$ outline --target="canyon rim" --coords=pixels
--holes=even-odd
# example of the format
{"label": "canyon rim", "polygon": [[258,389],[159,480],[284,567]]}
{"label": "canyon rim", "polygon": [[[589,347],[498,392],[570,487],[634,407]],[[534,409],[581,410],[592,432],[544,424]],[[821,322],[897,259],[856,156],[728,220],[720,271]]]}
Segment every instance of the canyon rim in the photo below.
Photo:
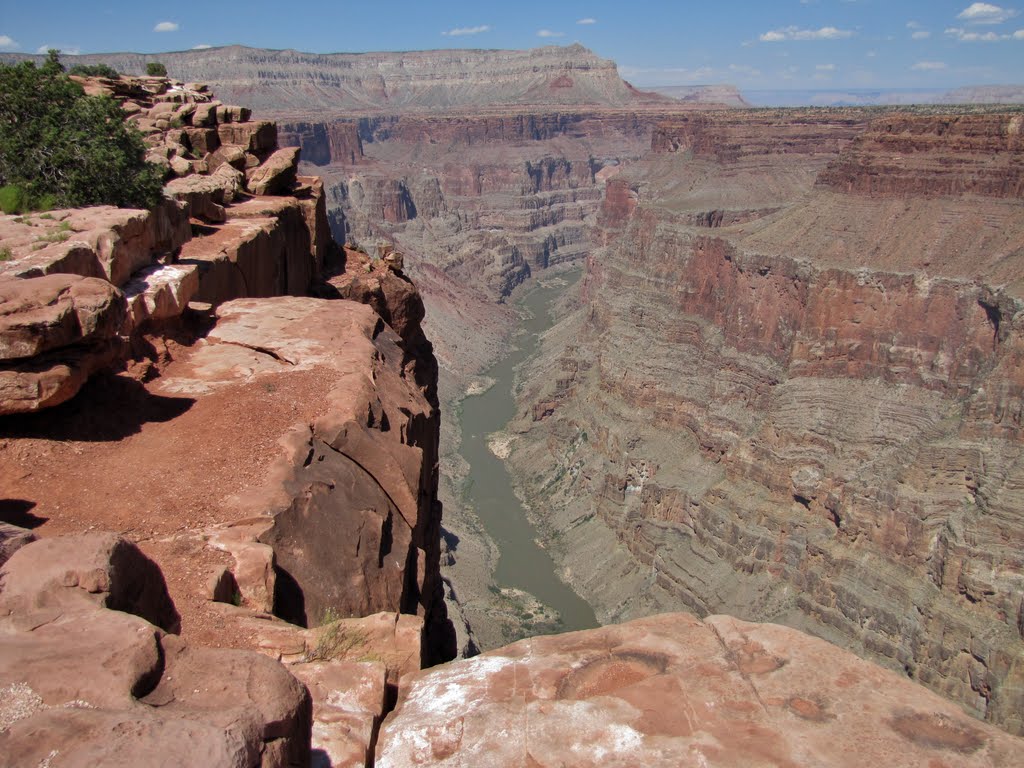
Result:
{"label": "canyon rim", "polygon": [[[522,51],[466,50],[324,55],[233,46],[172,53],[82,55],[75,62],[113,66],[121,78],[78,77],[87,91],[116,99],[166,176],[164,199],[150,211],[104,207],[4,215],[0,221],[0,506],[0,764],[21,765],[865,765],[1017,765],[1024,746],[1024,528],[1022,402],[1024,395],[1024,111],[1003,105],[752,109],[734,87],[640,90],[621,78],[615,63],[575,44]],[[502,462],[551,573],[591,607],[600,627],[567,634],[545,597],[499,582],[494,568],[505,552],[472,503],[470,456],[459,452],[466,401],[498,386],[511,390],[514,416],[483,442]],[[520,334],[527,297],[539,284],[558,294],[534,339]],[[511,373],[490,376],[516,347],[533,350]],[[142,75],[150,61],[164,64],[170,77]]]}

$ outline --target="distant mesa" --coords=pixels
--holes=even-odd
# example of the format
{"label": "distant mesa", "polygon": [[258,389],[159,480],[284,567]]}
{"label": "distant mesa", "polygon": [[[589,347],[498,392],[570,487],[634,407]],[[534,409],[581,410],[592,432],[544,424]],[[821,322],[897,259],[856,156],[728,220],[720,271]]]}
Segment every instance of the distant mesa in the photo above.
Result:
{"label": "distant mesa", "polygon": [[[528,107],[539,106],[628,108],[651,104],[672,104],[661,94],[636,89],[620,77],[615,63],[577,44],[569,46],[550,46],[527,50],[447,50],[321,54],[231,46],[160,54],[112,53],[75,56],[76,64],[103,63],[127,74],[141,74],[152,61],[165,65],[169,74],[181,80],[207,82],[225,103],[244,103],[265,114],[336,113],[357,110],[363,113],[455,111],[481,107]],[[19,54],[0,54],[0,62],[44,58]]]}

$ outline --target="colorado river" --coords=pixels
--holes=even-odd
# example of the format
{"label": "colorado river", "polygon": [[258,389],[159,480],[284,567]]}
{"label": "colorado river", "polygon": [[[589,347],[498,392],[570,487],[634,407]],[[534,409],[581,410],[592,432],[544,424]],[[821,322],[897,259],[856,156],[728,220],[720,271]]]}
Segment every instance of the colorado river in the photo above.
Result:
{"label": "colorado river", "polygon": [[505,428],[517,410],[511,391],[516,367],[536,352],[539,334],[551,326],[548,309],[564,289],[564,282],[556,281],[561,284],[536,286],[519,303],[529,314],[522,327],[524,332],[516,340],[518,347],[485,374],[496,383],[483,394],[466,397],[463,402],[461,454],[471,466],[467,482],[467,500],[476,512],[487,532],[497,545],[501,554],[494,575],[496,586],[524,590],[560,614],[562,632],[597,627],[594,610],[559,578],[550,555],[536,543],[536,532],[514,492],[505,464],[488,449],[488,436]]}

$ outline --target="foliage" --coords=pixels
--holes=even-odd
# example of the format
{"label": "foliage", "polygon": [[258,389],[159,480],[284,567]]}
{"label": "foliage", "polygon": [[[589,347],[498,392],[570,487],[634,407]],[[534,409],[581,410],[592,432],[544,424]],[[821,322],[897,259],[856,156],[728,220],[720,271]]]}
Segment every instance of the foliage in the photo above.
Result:
{"label": "foliage", "polygon": [[106,96],[87,96],[79,85],[65,75],[54,50],[40,69],[29,61],[13,66],[0,66],[0,185],[18,187],[21,208],[68,207],[107,204],[123,207],[152,207],[160,200],[162,186],[162,170],[144,161],[145,149],[141,134],[123,121],[123,114],[117,102]]}
{"label": "foliage", "polygon": [[79,64],[73,65],[69,71],[70,75],[94,77],[102,77],[112,79],[120,79],[120,74],[108,64],[87,65]]}
{"label": "foliage", "polygon": [[10,248],[6,247],[0,247],[0,262],[9,261],[12,257],[12,252]]}
{"label": "foliage", "polygon": [[159,62],[150,62],[146,64],[146,74],[150,76],[165,77],[167,76],[167,70],[165,65]]}
{"label": "foliage", "polygon": [[32,210],[28,193],[21,187],[14,185],[6,185],[0,188],[0,209],[5,215],[22,214]]}

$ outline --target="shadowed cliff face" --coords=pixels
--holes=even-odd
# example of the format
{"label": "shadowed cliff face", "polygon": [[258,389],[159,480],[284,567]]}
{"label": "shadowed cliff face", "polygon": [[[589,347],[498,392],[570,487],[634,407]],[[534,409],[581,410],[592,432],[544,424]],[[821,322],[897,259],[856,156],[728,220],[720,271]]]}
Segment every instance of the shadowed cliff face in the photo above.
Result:
{"label": "shadowed cliff face", "polygon": [[[552,510],[545,523],[583,594],[595,602],[604,621],[682,607],[798,626],[898,669],[1014,733],[1021,731],[1024,644],[1021,395],[1023,330],[1017,282],[1024,253],[1024,230],[1012,114],[971,122],[968,142],[962,121],[912,117],[886,123],[887,145],[919,147],[898,169],[877,149],[879,123],[831,156],[796,145],[776,153],[769,126],[758,127],[756,143],[736,141],[751,125],[725,125],[722,139],[715,121],[655,136],[656,155],[610,183],[598,221],[607,246],[591,256],[578,310],[549,334],[544,355],[533,366],[512,461],[533,502]],[[748,183],[768,171],[789,197]],[[851,175],[851,196],[832,188],[837,167]],[[882,199],[859,194],[878,187],[891,191]],[[986,196],[948,196],[950,190],[973,190]],[[978,179],[1000,180],[981,189]]]}

